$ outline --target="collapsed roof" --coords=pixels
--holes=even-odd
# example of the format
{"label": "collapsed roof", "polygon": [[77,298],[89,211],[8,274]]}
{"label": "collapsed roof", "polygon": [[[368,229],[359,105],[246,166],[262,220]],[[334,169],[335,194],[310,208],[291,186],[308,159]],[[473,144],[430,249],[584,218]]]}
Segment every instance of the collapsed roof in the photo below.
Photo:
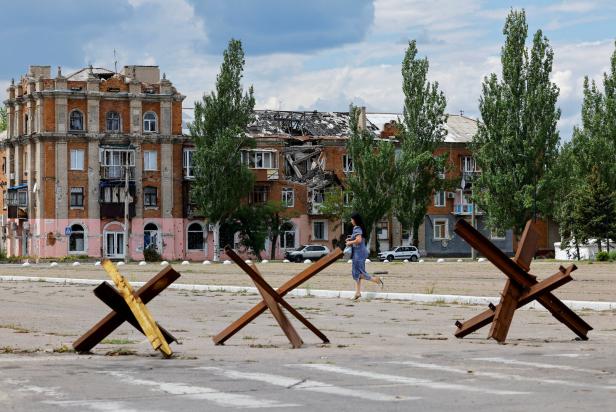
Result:
{"label": "collapsed roof", "polygon": [[[248,134],[256,136],[301,136],[318,137],[322,136],[347,137],[350,135],[350,128],[349,124],[350,116],[348,112],[291,111],[267,110],[255,110],[255,121],[248,126]],[[367,129],[374,132],[378,130],[376,126],[367,121]]]}

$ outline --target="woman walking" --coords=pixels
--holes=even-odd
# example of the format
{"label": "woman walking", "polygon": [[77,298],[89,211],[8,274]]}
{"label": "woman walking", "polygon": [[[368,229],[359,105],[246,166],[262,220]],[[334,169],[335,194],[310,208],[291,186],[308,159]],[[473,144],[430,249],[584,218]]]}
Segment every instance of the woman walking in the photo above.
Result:
{"label": "woman walking", "polygon": [[366,232],[364,223],[359,213],[354,213],[351,217],[351,222],[353,226],[352,236],[346,240],[346,246],[352,246],[352,276],[356,283],[356,290],[353,300],[358,300],[361,296],[361,283],[362,279],[368,280],[380,285],[382,289],[384,284],[381,278],[377,276],[372,277],[367,272],[365,267],[366,259],[368,256],[368,250],[366,246]]}

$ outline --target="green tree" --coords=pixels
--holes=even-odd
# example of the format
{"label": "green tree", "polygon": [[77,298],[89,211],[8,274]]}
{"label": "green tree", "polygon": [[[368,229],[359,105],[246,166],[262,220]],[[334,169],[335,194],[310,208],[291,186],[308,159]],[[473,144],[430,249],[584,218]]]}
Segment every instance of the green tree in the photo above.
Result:
{"label": "green tree", "polygon": [[324,200],[320,207],[320,212],[329,217],[329,220],[335,222],[332,229],[335,230],[341,228],[341,234],[337,243],[343,240],[344,234],[344,225],[345,221],[349,220],[352,213],[352,203],[346,200],[351,196],[351,192],[339,186],[333,186],[326,191],[324,195]]}
{"label": "green tree", "polygon": [[439,90],[438,82],[430,83],[427,79],[429,64],[427,58],[418,59],[416,43],[413,39],[409,44],[402,64],[403,92],[405,97],[402,123],[399,126],[396,136],[400,142],[400,152],[397,158],[398,175],[395,183],[394,212],[403,227],[408,228],[411,242],[417,245],[417,233],[420,225],[423,221],[433,192],[443,187],[445,181],[439,178],[439,174],[446,170],[448,153],[434,157],[434,152],[443,141],[447,133],[445,126],[447,119],[445,94]]}
{"label": "green tree", "polygon": [[0,132],[6,131],[8,122],[7,113],[6,107],[2,106],[0,106]]}
{"label": "green tree", "polygon": [[473,154],[482,172],[475,182],[475,199],[481,208],[487,212],[487,224],[498,231],[513,228],[516,234],[520,233],[528,219],[536,217],[538,212],[544,217],[552,215],[554,186],[549,177],[558,154],[559,135],[557,129],[560,111],[556,106],[559,89],[550,79],[554,52],[540,30],[535,33],[530,54],[525,45],[528,29],[524,10],[518,11],[512,10],[507,17],[503,31],[506,38],[501,51],[502,75],[501,81],[494,72],[484,79],[479,105],[482,120],[472,143]]}
{"label": "green tree", "polygon": [[[553,197],[558,200],[556,218],[559,224],[564,244],[574,240],[580,243],[586,242],[588,238],[602,236],[614,238],[616,233],[599,235],[596,230],[591,230],[590,219],[602,220],[601,216],[593,218],[587,202],[597,203],[588,195],[592,183],[601,186],[605,184],[608,192],[616,192],[616,153],[616,49],[611,58],[611,70],[603,76],[603,91],[601,91],[595,82],[586,77],[584,81],[584,95],[581,112],[582,125],[574,128],[572,140],[564,145],[560,153],[553,181],[558,182],[558,195]],[[592,213],[601,211],[601,206],[595,206]]]}
{"label": "green tree", "polygon": [[264,215],[264,217],[268,231],[268,236],[271,242],[270,259],[274,261],[278,240],[283,233],[285,225],[290,222],[290,218],[295,217],[299,214],[291,209],[287,209],[287,206],[281,202],[268,202]]}
{"label": "green tree", "polygon": [[210,222],[214,222],[214,260],[219,260],[219,233],[220,225],[227,221],[240,207],[242,199],[250,193],[254,183],[253,173],[241,161],[240,150],[251,146],[255,143],[245,133],[246,128],[253,118],[253,111],[255,103],[252,85],[245,94],[241,84],[245,62],[241,42],[232,39],[224,53],[223,60],[216,82],[216,90],[204,96],[201,102],[195,102],[195,117],[189,128],[196,147],[195,160],[195,180],[192,186],[192,196],[199,210]]}
{"label": "green tree", "polygon": [[347,152],[352,158],[354,171],[350,175],[347,181],[348,188],[353,194],[352,206],[354,210],[359,212],[363,217],[367,232],[365,236],[369,239],[375,224],[391,210],[396,178],[395,152],[393,143],[387,141],[377,140],[375,135],[364,128],[360,128],[359,123],[360,109],[351,105],[350,116],[350,135],[347,141]]}
{"label": "green tree", "polygon": [[261,252],[265,250],[265,243],[268,237],[269,233],[267,222],[267,217],[270,212],[268,204],[247,204],[239,207],[229,219],[235,232],[239,232],[240,244],[248,249],[256,258],[259,262],[261,259]]}
{"label": "green tree", "polygon": [[583,207],[583,215],[582,220],[585,232],[590,237],[595,237],[598,241],[598,249],[602,252],[602,241],[608,238],[616,232],[616,192],[612,191],[603,179],[599,168],[595,166],[587,178],[586,184],[582,190],[578,193],[580,207]]}

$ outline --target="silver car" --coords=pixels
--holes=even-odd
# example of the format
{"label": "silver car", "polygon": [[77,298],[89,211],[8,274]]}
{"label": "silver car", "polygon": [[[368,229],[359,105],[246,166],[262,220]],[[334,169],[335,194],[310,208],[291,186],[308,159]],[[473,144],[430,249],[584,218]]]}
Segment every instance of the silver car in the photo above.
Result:
{"label": "silver car", "polygon": [[291,261],[296,262],[302,262],[307,259],[314,261],[319,259],[324,256],[328,255],[330,252],[328,246],[316,245],[303,245],[298,248],[292,251],[287,251],[285,254],[285,258]]}
{"label": "silver car", "polygon": [[388,251],[379,252],[378,256],[381,261],[385,260],[392,261],[396,259],[401,260],[407,259],[410,261],[415,262],[419,260],[420,254],[415,246],[400,246]]}

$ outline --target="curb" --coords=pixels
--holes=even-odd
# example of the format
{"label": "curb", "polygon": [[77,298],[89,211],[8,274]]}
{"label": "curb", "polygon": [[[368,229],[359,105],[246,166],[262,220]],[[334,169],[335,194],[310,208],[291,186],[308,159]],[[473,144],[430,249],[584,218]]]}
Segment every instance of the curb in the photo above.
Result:
{"label": "curb", "polygon": [[[496,297],[490,297],[407,293],[363,292],[364,297],[370,299],[408,301],[419,303],[478,305],[486,306],[490,303],[497,305],[500,299]],[[0,281],[37,282],[77,285],[97,285],[103,282],[114,284],[108,280],[44,277],[8,276],[0,276]],[[258,290],[254,287],[216,285],[172,284],[169,289],[191,291],[240,293],[246,293],[258,296]],[[300,297],[345,298],[351,299],[354,295],[354,291],[316,290],[307,289],[295,289],[286,295]],[[583,310],[606,311],[616,310],[616,302],[562,300],[565,304],[574,310]],[[545,310],[539,303],[535,301],[523,307],[523,309],[534,309]],[[130,283],[135,286],[143,286],[145,282],[135,282]]]}

